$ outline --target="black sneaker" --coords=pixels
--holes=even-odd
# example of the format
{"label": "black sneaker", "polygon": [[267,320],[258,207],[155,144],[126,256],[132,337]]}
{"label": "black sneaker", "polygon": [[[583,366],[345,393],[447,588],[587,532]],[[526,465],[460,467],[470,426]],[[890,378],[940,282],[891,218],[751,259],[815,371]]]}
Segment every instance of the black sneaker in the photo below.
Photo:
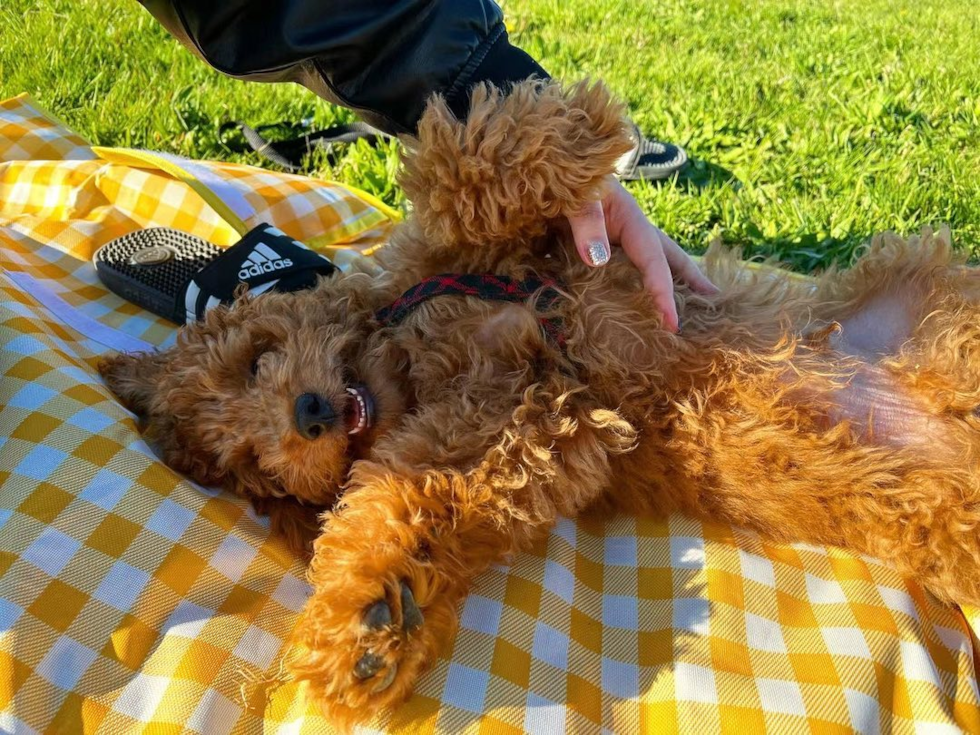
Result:
{"label": "black sneaker", "polygon": [[633,150],[622,157],[617,165],[617,176],[623,181],[656,180],[666,179],[684,169],[688,163],[688,157],[684,149],[676,145],[646,138],[634,123],[633,134],[636,145]]}

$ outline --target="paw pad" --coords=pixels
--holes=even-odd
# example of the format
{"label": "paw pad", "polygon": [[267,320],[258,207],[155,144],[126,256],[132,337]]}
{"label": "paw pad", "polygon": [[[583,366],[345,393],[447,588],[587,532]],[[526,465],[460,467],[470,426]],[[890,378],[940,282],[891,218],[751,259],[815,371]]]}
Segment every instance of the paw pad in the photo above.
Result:
{"label": "paw pad", "polygon": [[368,679],[375,676],[384,666],[384,658],[371,652],[367,652],[361,658],[354,667],[354,675],[359,679]]}
{"label": "paw pad", "polygon": [[414,597],[408,585],[403,582],[401,585],[401,592],[400,596],[402,611],[402,628],[407,632],[413,631],[420,627],[424,621],[423,616],[415,601]]}
{"label": "paw pad", "polygon": [[372,631],[377,630],[391,625],[392,620],[390,606],[383,600],[379,600],[369,607],[365,613],[363,622],[365,626]]}
{"label": "paw pad", "polygon": [[[423,615],[417,604],[410,588],[405,582],[401,582],[399,594],[400,610],[400,621],[394,621],[391,605],[384,599],[376,601],[365,610],[362,621],[364,626],[368,631],[375,632],[388,628],[399,630],[404,634],[411,633],[421,627],[424,621]],[[397,662],[387,663],[383,656],[369,650],[363,654],[354,666],[353,675],[358,679],[364,681],[377,678],[377,682],[371,689],[375,694],[388,688],[393,682],[398,670]],[[379,677],[379,673],[384,670],[384,674]]]}

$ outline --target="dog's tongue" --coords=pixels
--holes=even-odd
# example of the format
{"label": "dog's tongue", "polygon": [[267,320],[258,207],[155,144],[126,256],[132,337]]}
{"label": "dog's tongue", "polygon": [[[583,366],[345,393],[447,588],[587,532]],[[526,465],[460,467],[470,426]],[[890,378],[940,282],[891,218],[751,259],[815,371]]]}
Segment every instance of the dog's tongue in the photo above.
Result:
{"label": "dog's tongue", "polygon": [[346,416],[349,435],[357,435],[369,429],[373,424],[375,411],[373,397],[364,385],[355,385],[346,389],[351,398]]}

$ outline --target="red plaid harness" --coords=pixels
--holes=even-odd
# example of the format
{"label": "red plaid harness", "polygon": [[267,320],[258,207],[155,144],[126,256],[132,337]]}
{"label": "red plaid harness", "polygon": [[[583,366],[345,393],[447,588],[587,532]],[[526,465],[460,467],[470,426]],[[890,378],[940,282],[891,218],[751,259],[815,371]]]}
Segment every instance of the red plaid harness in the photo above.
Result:
{"label": "red plaid harness", "polygon": [[[531,276],[520,281],[506,276],[490,274],[443,274],[426,278],[408,290],[390,305],[376,312],[375,317],[382,326],[392,326],[398,324],[423,302],[431,298],[444,295],[466,295],[494,301],[525,302],[537,294],[539,305],[545,310],[550,308],[560,297],[556,281]],[[546,336],[563,351],[565,346],[565,338],[562,327],[562,320],[558,317],[540,317],[539,321]]]}

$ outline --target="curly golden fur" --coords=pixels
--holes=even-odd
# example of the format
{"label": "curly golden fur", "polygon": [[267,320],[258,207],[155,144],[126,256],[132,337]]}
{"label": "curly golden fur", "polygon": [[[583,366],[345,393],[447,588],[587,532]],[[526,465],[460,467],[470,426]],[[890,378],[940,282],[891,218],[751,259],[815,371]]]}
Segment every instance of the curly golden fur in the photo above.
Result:
{"label": "curly golden fur", "polygon": [[[348,272],[303,293],[247,296],[182,331],[177,347],[158,353],[108,359],[102,371],[114,391],[141,415],[168,463],[204,483],[220,483],[258,502],[299,543],[317,506],[325,509],[308,571],[314,592],[295,630],[290,668],[333,721],[344,727],[401,701],[454,633],[458,604],[478,574],[506,555],[526,548],[561,516],[613,510],[663,514],[676,511],[753,528],[774,540],[840,545],[890,561],[944,600],[980,603],[980,291],[976,272],[963,267],[946,234],[876,238],[851,270],[827,273],[815,283],[742,265],[736,253],[713,249],[703,263],[721,293],[700,296],[679,283],[676,296],[685,329],[679,336],[666,332],[633,267],[621,254],[600,270],[581,264],[561,220],[590,198],[629,143],[619,108],[601,85],[528,82],[508,93],[478,87],[467,122],[456,121],[440,98],[432,102],[410,147],[403,181],[416,209],[382,253],[384,275]],[[373,314],[421,279],[445,271],[547,276],[562,283],[562,296],[551,309],[564,320],[564,351],[541,334],[537,301],[511,305],[451,295],[426,301],[397,326],[381,327]],[[340,424],[312,440],[294,428],[294,401],[312,391],[339,409],[351,406],[347,389],[354,381],[366,385],[378,407],[371,430],[352,436]]]}

